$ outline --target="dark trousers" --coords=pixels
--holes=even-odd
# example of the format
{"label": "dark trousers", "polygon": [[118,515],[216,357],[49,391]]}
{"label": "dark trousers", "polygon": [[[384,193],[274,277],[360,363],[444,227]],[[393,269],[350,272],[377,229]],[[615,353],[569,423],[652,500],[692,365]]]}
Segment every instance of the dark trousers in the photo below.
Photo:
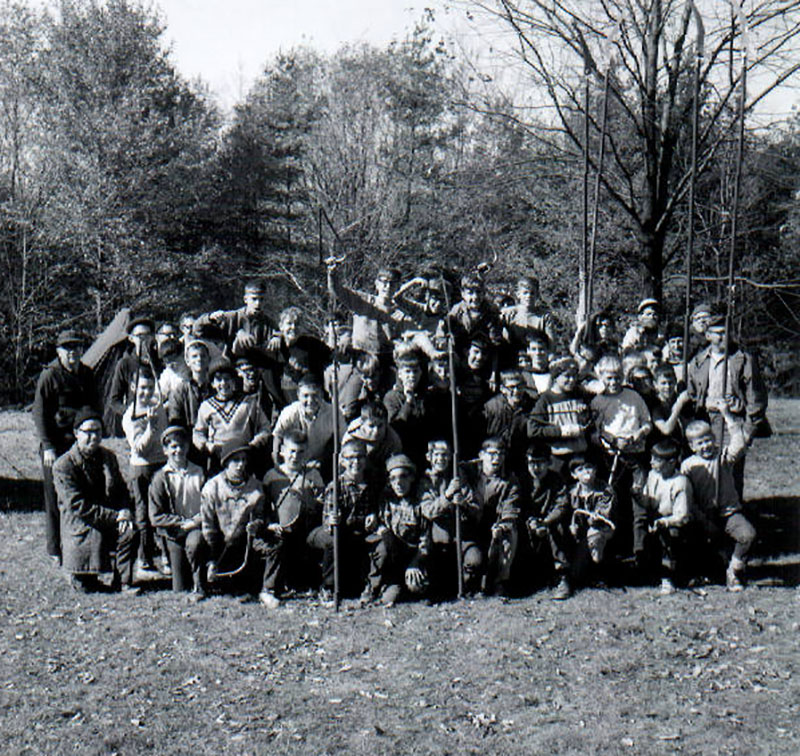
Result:
{"label": "dark trousers", "polygon": [[[338,527],[340,567],[340,585],[343,593],[355,595],[363,588],[368,573],[369,551],[363,534],[355,533],[343,526]],[[325,524],[313,529],[308,536],[307,545],[321,553],[322,587],[332,590],[334,586],[334,543],[332,530]]]}
{"label": "dark trousers", "polygon": [[[629,556],[636,548],[634,525],[634,514],[639,504],[649,469],[648,461],[645,454],[629,454],[621,453],[618,459],[612,482],[612,486],[616,499],[615,511],[612,517],[617,527],[613,536],[613,548],[618,555]],[[610,475],[613,465],[613,456],[606,456],[607,468],[605,475]]]}
{"label": "dark trousers", "polygon": [[156,541],[153,528],[150,523],[148,509],[148,497],[149,487],[154,475],[162,465],[158,463],[147,465],[131,465],[131,472],[130,489],[134,504],[134,524],[139,536],[139,555],[143,564],[152,565],[156,553]]}
{"label": "dark trousers", "polygon": [[166,547],[172,572],[172,585],[173,591],[180,592],[203,587],[202,569],[206,560],[206,551],[205,544],[200,527],[187,532],[181,536],[165,538]]}
{"label": "dark trousers", "polygon": [[425,572],[425,555],[418,546],[409,544],[399,538],[391,530],[385,530],[374,544],[370,554],[370,571],[368,577],[369,584],[375,596],[381,587],[389,585],[396,585],[405,586],[405,571],[409,568],[418,568]]}
{"label": "dark trousers", "polygon": [[242,591],[255,595],[264,590],[275,591],[281,568],[281,548],[279,543],[263,541],[259,538],[254,539],[248,551],[247,544],[248,535],[244,534],[239,538],[225,547],[218,560],[218,573],[226,573],[236,571],[236,575],[222,576],[218,582],[232,592]]}
{"label": "dark trousers", "polygon": [[[709,419],[716,442],[720,448],[730,441],[730,435],[727,431],[724,419],[720,413],[712,411],[709,415]],[[732,471],[735,488],[738,494],[740,501],[743,500],[744,472],[746,455],[742,454],[732,466]]]}
{"label": "dark trousers", "polygon": [[[42,461],[43,492],[45,519],[46,550],[48,555],[61,558],[60,512],[58,506],[57,497],[54,485],[51,467],[45,466]],[[40,448],[40,460],[43,452]]]}

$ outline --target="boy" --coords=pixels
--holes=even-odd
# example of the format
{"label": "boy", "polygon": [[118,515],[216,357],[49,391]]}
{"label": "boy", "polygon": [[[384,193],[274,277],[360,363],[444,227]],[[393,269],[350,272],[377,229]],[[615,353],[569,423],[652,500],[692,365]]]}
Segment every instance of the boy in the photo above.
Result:
{"label": "boy", "polygon": [[516,284],[515,293],[516,304],[501,309],[500,318],[503,328],[503,336],[515,352],[526,348],[526,338],[531,330],[544,332],[552,344],[555,337],[552,319],[549,313],[539,310],[536,306],[540,304],[539,297],[539,283],[537,279],[528,275],[520,276]]}
{"label": "boy", "polygon": [[333,539],[333,526],[338,523],[339,551],[342,562],[340,572],[344,593],[356,591],[365,584],[369,551],[366,536],[377,526],[377,513],[380,488],[368,479],[366,472],[366,448],[362,441],[354,439],[342,444],[340,455],[340,467],[338,512],[334,512],[334,482],[330,483],[325,490],[322,524],[310,532],[307,542],[309,546],[321,553],[322,584],[320,594],[321,601],[329,601],[334,584]]}
{"label": "boy", "polygon": [[527,383],[530,390],[537,396],[550,389],[552,379],[549,367],[549,354],[550,340],[545,332],[532,330],[528,334],[526,351],[530,361],[530,371],[527,375]]}
{"label": "boy", "polygon": [[612,519],[615,502],[613,491],[601,484],[597,478],[597,468],[590,458],[583,455],[576,455],[569,463],[570,474],[575,482],[569,493],[569,501],[572,514],[569,528],[572,535],[584,552],[587,552],[595,571],[603,563],[606,547],[614,533],[614,523]]}
{"label": "boy", "polygon": [[[455,518],[457,513],[461,518],[463,530],[468,533],[467,521],[476,520],[479,512],[472,490],[461,478],[453,477],[451,447],[449,441],[443,438],[429,441],[427,455],[428,467],[420,483],[420,510],[427,527],[428,571],[431,596],[442,597],[454,594],[453,584],[457,578],[455,567],[457,563],[455,549]],[[479,581],[483,563],[482,553],[476,542],[462,539],[462,572],[465,585],[476,585]]]}
{"label": "boy", "polygon": [[654,443],[669,438],[675,441],[682,449],[685,445],[684,429],[686,422],[684,410],[691,402],[689,394],[685,390],[678,394],[676,376],[672,366],[666,364],[661,366],[656,370],[654,384],[655,396],[651,408],[651,414],[653,425],[653,431],[648,441]]}
{"label": "boy", "polygon": [[351,439],[357,439],[363,442],[367,451],[367,472],[382,484],[386,482],[386,463],[389,457],[402,451],[403,446],[397,433],[388,423],[388,413],[385,405],[370,400],[361,407],[360,416],[349,424],[343,439],[343,443]]}
{"label": "boy", "polygon": [[545,548],[550,552],[558,583],[553,596],[553,600],[564,600],[570,597],[572,592],[569,574],[571,563],[570,554],[572,550],[568,530],[571,515],[565,486],[562,477],[550,468],[551,452],[546,444],[535,441],[526,449],[526,473],[521,480],[521,518],[525,524],[534,558],[538,557]]}
{"label": "boy", "polygon": [[208,582],[217,582],[229,572],[236,573],[229,576],[236,587],[243,588],[248,594],[253,595],[268,609],[276,609],[280,603],[274,592],[277,578],[280,571],[280,548],[266,540],[281,528],[277,523],[266,525],[265,498],[262,486],[249,471],[249,446],[244,439],[235,437],[228,440],[222,448],[220,455],[222,471],[206,482],[201,491],[201,513],[202,533],[209,550],[207,576]]}
{"label": "boy", "polygon": [[458,428],[463,458],[472,459],[477,455],[481,442],[484,438],[481,420],[484,406],[492,394],[489,382],[489,375],[491,370],[490,357],[490,341],[484,333],[478,332],[469,337],[469,345],[466,357],[466,363],[455,377],[458,394]]}
{"label": "boy", "polygon": [[691,509],[692,489],[687,477],[678,471],[680,448],[672,439],[665,439],[654,445],[651,451],[651,468],[646,481],[642,497],[634,501],[634,553],[638,565],[645,565],[646,538],[648,534],[657,534],[661,555],[661,595],[668,595],[675,592],[675,579],[678,548],[685,539],[683,528],[689,522]]}
{"label": "boy", "polygon": [[[122,416],[122,428],[130,449],[130,486],[134,502],[135,524],[139,551],[140,569],[150,571],[155,569],[155,541],[148,513],[148,491],[152,478],[165,462],[164,450],[161,445],[161,434],[167,426],[167,413],[155,390],[156,379],[148,367],[140,367],[137,384],[135,377],[130,392],[135,397]],[[169,574],[169,562],[165,553],[158,565],[165,574]]]}
{"label": "boy", "polygon": [[484,437],[496,436],[501,438],[506,446],[509,464],[512,469],[517,469],[518,465],[522,461],[527,440],[527,428],[528,416],[533,406],[533,402],[526,390],[524,378],[520,369],[502,370],[500,376],[500,393],[487,401],[483,408],[483,425]]}
{"label": "boy", "polygon": [[201,468],[188,460],[188,452],[191,445],[189,430],[180,426],[169,426],[161,433],[161,443],[167,461],[154,476],[149,488],[149,518],[158,535],[165,539],[171,568],[173,591],[183,591],[191,589],[194,597],[199,600],[205,596],[204,577],[202,573],[205,543],[202,536],[200,506],[204,475]]}
{"label": "boy", "polygon": [[492,436],[482,443],[477,471],[468,470],[468,482],[473,491],[478,510],[477,521],[466,539],[476,541],[485,557],[485,569],[482,582],[482,588],[485,594],[490,595],[497,593],[506,594],[510,588],[511,570],[516,555],[518,538],[518,521],[520,513],[519,488],[514,476],[506,477],[504,473],[505,447],[501,439]]}
{"label": "boy", "polygon": [[488,338],[488,342],[493,346],[499,345],[501,339],[502,331],[500,323],[499,314],[486,298],[484,283],[478,274],[470,273],[463,276],[460,281],[461,301],[453,305],[447,316],[449,324],[449,328],[452,332],[455,343],[455,348],[460,357],[465,357],[470,346],[472,337],[478,333],[482,333]]}
{"label": "boy", "polygon": [[416,466],[406,454],[395,454],[386,461],[386,469],[389,483],[379,507],[377,531],[368,540],[376,539],[370,557],[371,566],[366,587],[362,595],[362,603],[368,603],[378,597],[383,588],[382,602],[388,607],[392,607],[401,595],[404,588],[413,595],[420,595],[427,586],[425,563],[427,557],[422,518],[418,496],[415,490]]}
{"label": "boy", "polygon": [[388,421],[399,437],[404,451],[417,464],[423,465],[429,432],[428,417],[424,386],[424,370],[421,353],[415,349],[406,349],[399,350],[395,360],[397,367],[397,384],[383,397],[388,415]]}
{"label": "boy", "polygon": [[[689,478],[693,489],[696,515],[712,544],[718,545],[723,533],[734,541],[734,549],[726,571],[726,583],[729,590],[737,592],[743,589],[741,578],[746,566],[747,556],[757,532],[743,514],[741,499],[736,486],[734,467],[744,453],[746,447],[745,438],[741,426],[732,413],[727,403],[723,401],[718,405],[729,434],[729,441],[720,454],[715,436],[709,423],[701,420],[692,421],[687,427],[686,436],[693,454],[682,463],[680,472]],[[719,478],[719,498],[716,494],[717,478]]]}
{"label": "boy", "polygon": [[219,470],[219,454],[224,444],[233,437],[243,438],[252,448],[253,452],[266,446],[269,438],[270,428],[269,422],[255,396],[244,397],[238,390],[236,370],[231,364],[226,362],[218,365],[211,373],[210,379],[214,395],[202,402],[198,410],[197,417],[193,432],[193,443],[196,449],[207,456],[211,470]]}
{"label": "boy", "polygon": [[586,432],[590,423],[590,415],[589,406],[577,388],[578,368],[577,362],[572,357],[562,357],[552,362],[550,366],[552,381],[551,387],[539,396],[528,421],[528,434],[530,438],[536,438],[550,445],[553,455],[556,459],[557,470],[567,476],[566,464],[571,455],[585,452],[587,448]]}
{"label": "boy", "polygon": [[181,341],[170,339],[160,345],[158,349],[159,358],[164,367],[158,380],[159,392],[166,406],[168,406],[169,398],[176,390],[181,383],[189,380],[189,371],[183,357],[184,348]]}
{"label": "boy", "polygon": [[647,473],[646,439],[652,428],[650,413],[642,397],[635,390],[622,386],[622,365],[617,357],[608,355],[598,360],[597,371],[604,387],[603,393],[593,398],[590,405],[598,445],[604,450],[607,456],[609,469],[609,483],[619,499],[619,523],[624,550],[629,550],[632,518],[632,499],[641,494]]}
{"label": "boy", "polygon": [[267,502],[281,528],[279,540],[283,552],[282,569],[277,581],[280,586],[296,589],[304,589],[311,585],[309,562],[306,540],[311,531],[319,524],[321,517],[321,502],[324,490],[324,484],[317,465],[307,461],[308,439],[302,431],[290,428],[283,437],[279,451],[279,464],[264,476],[264,486]]}
{"label": "boy", "polygon": [[621,344],[621,351],[632,349],[639,349],[646,345],[660,343],[659,335],[660,307],[657,299],[647,298],[641,301],[637,308],[637,319],[626,332]]}
{"label": "boy", "polygon": [[168,401],[170,425],[179,425],[189,428],[193,428],[197,418],[197,413],[201,402],[211,395],[212,391],[209,380],[209,351],[207,345],[201,341],[196,339],[188,343],[185,349],[185,360],[189,373],[188,380],[176,385],[169,397]]}

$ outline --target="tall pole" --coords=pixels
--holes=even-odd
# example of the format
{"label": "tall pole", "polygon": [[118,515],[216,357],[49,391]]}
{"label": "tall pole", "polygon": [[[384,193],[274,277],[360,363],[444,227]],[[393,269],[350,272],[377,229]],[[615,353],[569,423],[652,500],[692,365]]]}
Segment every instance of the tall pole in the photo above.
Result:
{"label": "tall pole", "polygon": [[584,68],[584,102],[583,167],[582,200],[582,246],[579,261],[579,302],[578,309],[580,321],[588,322],[589,314],[587,303],[587,268],[589,244],[589,128],[589,114],[590,90],[588,60]]}
{"label": "tall pole", "polygon": [[332,329],[333,369],[332,395],[333,445],[333,526],[332,530],[333,550],[334,594],[334,608],[338,613],[340,604],[340,579],[339,526],[338,522],[339,514],[339,414],[338,358],[338,348],[336,328],[336,300],[333,276],[334,272],[333,265],[327,265],[327,283],[330,301],[330,321]]}
{"label": "tall pole", "polygon": [[688,203],[689,218],[685,266],[686,270],[685,293],[685,304],[683,336],[683,380],[688,383],[688,370],[690,338],[691,296],[693,281],[693,257],[695,234],[695,199],[698,135],[700,86],[701,71],[704,55],[704,27],[701,15],[693,1],[692,5],[697,31],[693,87],[691,158],[690,177]]}

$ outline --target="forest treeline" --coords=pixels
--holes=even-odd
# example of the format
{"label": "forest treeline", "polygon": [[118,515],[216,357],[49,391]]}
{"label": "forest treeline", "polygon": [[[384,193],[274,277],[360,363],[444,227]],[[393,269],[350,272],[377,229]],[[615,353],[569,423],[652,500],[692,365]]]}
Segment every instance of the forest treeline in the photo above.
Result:
{"label": "forest treeline", "polygon": [[[384,47],[344,47],[330,56],[305,48],[286,51],[265,63],[264,71],[230,116],[222,113],[201,82],[189,82],[177,72],[164,40],[164,25],[152,8],[123,0],[64,0],[52,11],[4,0],[0,4],[0,288],[0,401],[29,402],[38,369],[51,357],[55,333],[66,326],[97,333],[123,305],[163,320],[183,312],[237,305],[244,278],[262,277],[271,285],[273,308],[300,302],[319,323],[325,304],[323,256],[346,254],[341,270],[350,285],[368,287],[378,266],[392,264],[408,276],[433,263],[460,270],[490,261],[489,288],[502,292],[521,271],[534,272],[565,336],[574,326],[582,232],[583,157],[573,143],[552,138],[552,123],[523,120],[516,103],[489,88],[422,23],[403,40]],[[767,131],[748,130],[740,205],[736,328],[745,342],[759,349],[773,390],[798,391],[795,372],[800,286],[800,117]],[[696,300],[722,300],[728,255],[735,156],[735,104],[732,100],[707,127],[716,137],[715,155],[699,177],[696,196]],[[639,230],[603,190],[598,210],[595,302],[623,313],[654,288]],[[684,196],[676,202],[663,238],[663,265],[655,278],[671,317],[682,317],[683,255],[688,218]],[[637,153],[636,134],[626,134],[617,118],[613,149]],[[686,166],[688,139],[675,143],[675,163]],[[592,108],[599,108],[600,91],[594,87]]]}

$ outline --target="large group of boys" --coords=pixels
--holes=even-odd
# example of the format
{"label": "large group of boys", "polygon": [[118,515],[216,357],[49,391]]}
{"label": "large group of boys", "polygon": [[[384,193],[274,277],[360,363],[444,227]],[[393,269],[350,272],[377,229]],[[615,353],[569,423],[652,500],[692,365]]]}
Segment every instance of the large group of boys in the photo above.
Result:
{"label": "large group of boys", "polygon": [[[457,592],[514,595],[550,588],[554,599],[567,599],[577,587],[622,579],[659,584],[661,594],[724,574],[728,589],[739,591],[755,531],[742,506],[744,457],[751,440],[765,426],[766,395],[754,357],[726,339],[725,318],[703,303],[692,311],[689,369],[683,362],[683,329],[664,328],[658,301],[645,298],[620,340],[610,312],[592,315],[559,352],[553,320],[540,300],[537,279],[523,276],[505,302],[489,299],[480,273],[464,275],[454,288],[436,273],[400,283],[397,270],[380,269],[371,294],[339,285],[330,260],[332,287],[338,307],[325,324],[323,339],[312,334],[299,307],[287,307],[274,322],[266,310],[268,290],[260,281],[246,284],[243,307],[157,324],[147,317],[130,317],[118,358],[104,386],[82,360],[84,335],[68,329],[57,337],[57,357],[39,376],[34,407],[43,467],[48,553],[62,564],[76,590],[119,590],[134,595],[147,575],[170,574],[173,587],[200,599],[212,592],[233,592],[273,608],[288,596],[318,594],[329,601],[337,573],[342,594],[390,606],[402,599],[443,600]],[[125,476],[103,438],[124,436],[130,449]]]}

